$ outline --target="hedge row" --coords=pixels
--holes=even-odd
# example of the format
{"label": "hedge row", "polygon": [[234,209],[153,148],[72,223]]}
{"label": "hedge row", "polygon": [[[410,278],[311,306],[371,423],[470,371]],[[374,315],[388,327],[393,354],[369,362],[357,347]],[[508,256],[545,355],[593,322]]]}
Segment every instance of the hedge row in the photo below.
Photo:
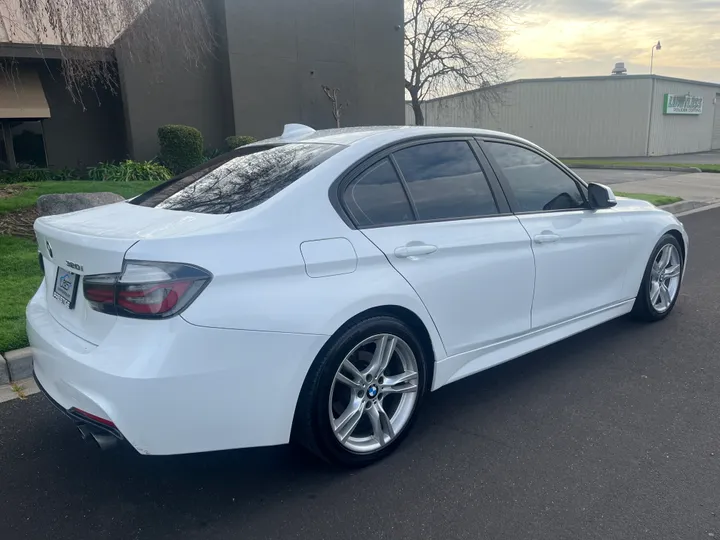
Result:
{"label": "hedge row", "polygon": [[53,169],[24,166],[15,170],[0,172],[0,184],[75,180],[88,178],[95,181],[112,181],[117,182],[140,181],[163,181],[199,165],[208,160],[247,144],[255,142],[253,137],[236,135],[225,139],[226,147],[205,152],[202,133],[194,127],[179,125],[166,125],[158,129],[158,136],[160,147],[159,163],[152,161],[140,162],[129,160],[118,163],[100,163],[96,166],[85,169]]}
{"label": "hedge row", "polygon": [[179,174],[201,164],[208,159],[216,157],[221,154],[245,145],[255,142],[255,138],[248,136],[232,136],[225,139],[226,147],[222,149],[212,150],[203,152],[204,142],[202,134],[199,130],[193,127],[182,125],[165,125],[158,129],[158,137],[160,148],[160,161],[175,174]]}

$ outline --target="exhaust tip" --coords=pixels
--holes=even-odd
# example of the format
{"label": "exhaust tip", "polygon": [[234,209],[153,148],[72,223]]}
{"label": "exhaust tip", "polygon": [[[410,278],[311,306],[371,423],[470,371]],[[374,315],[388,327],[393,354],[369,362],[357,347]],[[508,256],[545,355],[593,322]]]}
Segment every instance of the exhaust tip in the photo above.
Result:
{"label": "exhaust tip", "polygon": [[77,426],[78,429],[81,434],[83,440],[88,441],[95,442],[101,450],[109,450],[115,447],[119,441],[119,439],[111,434],[103,433],[94,430],[87,425],[82,424]]}
{"label": "exhaust tip", "polygon": [[113,448],[118,444],[118,439],[112,435],[96,433],[92,433],[92,437],[101,450],[105,451]]}

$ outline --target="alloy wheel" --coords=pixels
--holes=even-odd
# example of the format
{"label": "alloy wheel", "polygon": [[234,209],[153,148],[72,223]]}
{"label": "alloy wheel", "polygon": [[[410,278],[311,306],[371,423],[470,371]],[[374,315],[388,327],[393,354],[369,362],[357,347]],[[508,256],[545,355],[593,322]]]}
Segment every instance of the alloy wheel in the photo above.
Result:
{"label": "alloy wheel", "polygon": [[418,398],[419,380],[417,359],[410,346],[400,337],[390,334],[378,334],[364,340],[353,348],[345,357],[337,370],[330,390],[329,405],[330,424],[336,438],[347,450],[361,455],[375,452],[391,443],[408,423],[411,418]]}
{"label": "alloy wheel", "polygon": [[659,313],[665,313],[672,305],[678,293],[680,282],[682,268],[681,257],[676,247],[672,244],[666,244],[660,249],[653,262],[650,277],[650,284],[649,291],[650,303],[655,311]]}

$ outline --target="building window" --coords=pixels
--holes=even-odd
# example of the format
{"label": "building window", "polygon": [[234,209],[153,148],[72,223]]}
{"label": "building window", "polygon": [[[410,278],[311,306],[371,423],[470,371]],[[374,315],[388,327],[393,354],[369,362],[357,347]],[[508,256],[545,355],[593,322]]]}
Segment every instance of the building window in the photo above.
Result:
{"label": "building window", "polygon": [[29,121],[10,122],[10,131],[15,157],[16,164],[25,164],[43,168],[47,167],[47,162],[45,148],[44,137],[41,120],[33,120]]}
{"label": "building window", "polygon": [[47,167],[47,162],[43,128],[40,120],[23,120],[5,119],[0,124],[2,139],[0,146],[0,168],[7,169],[13,169],[23,165],[29,165],[42,168]]}

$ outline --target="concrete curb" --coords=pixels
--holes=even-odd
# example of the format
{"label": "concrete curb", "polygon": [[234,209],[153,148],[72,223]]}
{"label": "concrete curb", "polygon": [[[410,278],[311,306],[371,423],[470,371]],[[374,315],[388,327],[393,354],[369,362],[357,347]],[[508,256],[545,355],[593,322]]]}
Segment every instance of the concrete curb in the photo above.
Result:
{"label": "concrete curb", "polygon": [[26,379],[24,380],[14,381],[13,386],[5,385],[0,386],[0,404],[6,402],[18,399],[23,399],[40,392],[40,391],[34,379]]}
{"label": "concrete curb", "polygon": [[628,170],[651,171],[667,171],[674,172],[697,173],[702,172],[701,169],[694,167],[683,167],[661,166],[634,166],[612,165],[603,165],[599,164],[595,165],[583,164],[567,164],[565,165],[572,169],[605,169]]}
{"label": "concrete curb", "polygon": [[709,210],[712,210],[720,208],[720,203],[718,200],[714,200],[707,203],[703,203],[702,206],[690,210],[684,211],[677,213],[675,213],[676,217],[681,217]]}
{"label": "concrete curb", "polygon": [[[9,376],[8,382],[13,382],[25,379],[31,378],[33,374],[33,359],[32,350],[30,347],[7,352],[4,355],[7,370],[6,371]],[[2,366],[0,366],[0,385],[2,382]]]}
{"label": "concrete curb", "polygon": [[661,206],[662,209],[674,214],[677,214],[693,210],[712,204],[717,201],[704,202],[692,201],[681,201],[674,203],[670,204]]}
{"label": "concrete curb", "polygon": [[8,370],[7,363],[1,354],[0,356],[0,386],[5,385],[10,383],[10,375]]}

